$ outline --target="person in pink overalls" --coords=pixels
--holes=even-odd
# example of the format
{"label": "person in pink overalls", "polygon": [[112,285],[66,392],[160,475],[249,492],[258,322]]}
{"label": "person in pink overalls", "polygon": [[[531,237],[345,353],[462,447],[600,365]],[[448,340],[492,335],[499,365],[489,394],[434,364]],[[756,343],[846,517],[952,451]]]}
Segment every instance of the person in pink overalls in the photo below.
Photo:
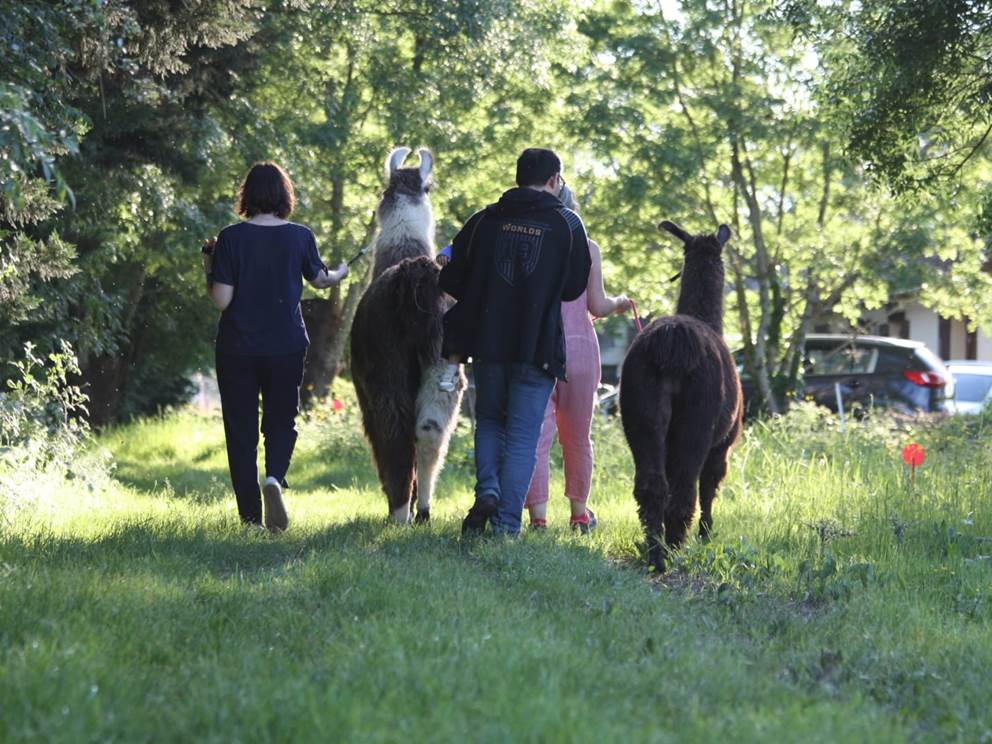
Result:
{"label": "person in pink overalls", "polygon": [[[566,348],[566,382],[559,380],[547,406],[537,453],[537,461],[525,503],[529,511],[531,527],[545,529],[549,486],[549,451],[557,432],[562,447],[565,475],[565,494],[571,505],[571,527],[585,533],[596,525],[596,517],[587,505],[591,487],[593,456],[590,434],[596,394],[601,374],[600,349],[591,318],[627,312],[633,305],[626,296],[607,297],[604,288],[600,247],[589,239],[589,250],[592,263],[586,290],[574,301],[562,302],[561,309]],[[574,196],[567,185],[562,188],[559,198],[570,210],[578,209]]]}

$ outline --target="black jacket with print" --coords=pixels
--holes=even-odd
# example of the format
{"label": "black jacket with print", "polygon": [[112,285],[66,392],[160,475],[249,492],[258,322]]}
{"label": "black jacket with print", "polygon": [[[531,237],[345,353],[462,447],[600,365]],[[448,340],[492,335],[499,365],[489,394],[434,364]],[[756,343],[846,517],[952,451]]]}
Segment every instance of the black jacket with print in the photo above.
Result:
{"label": "black jacket with print", "polygon": [[455,354],[485,361],[532,363],[554,377],[565,379],[565,348],[561,317],[561,302],[577,299],[586,288],[591,263],[586,232],[579,216],[550,193],[529,188],[517,188],[506,191],[498,202],[473,215],[454,239],[452,257],[440,274],[440,287],[459,302],[444,317],[444,356]]}

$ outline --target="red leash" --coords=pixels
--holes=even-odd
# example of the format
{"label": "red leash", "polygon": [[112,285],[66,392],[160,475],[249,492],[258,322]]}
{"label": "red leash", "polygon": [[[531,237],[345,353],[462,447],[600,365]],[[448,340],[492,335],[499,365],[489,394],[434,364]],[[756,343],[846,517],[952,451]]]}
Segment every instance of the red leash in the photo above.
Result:
{"label": "red leash", "polygon": [[629,298],[630,304],[638,334],[643,331],[642,323],[639,317],[636,304],[633,299]]}

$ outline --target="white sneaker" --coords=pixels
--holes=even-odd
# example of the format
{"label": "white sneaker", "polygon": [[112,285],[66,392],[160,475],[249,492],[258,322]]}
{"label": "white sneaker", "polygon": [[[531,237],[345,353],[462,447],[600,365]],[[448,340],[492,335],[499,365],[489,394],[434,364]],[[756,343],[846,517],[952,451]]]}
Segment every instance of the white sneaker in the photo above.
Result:
{"label": "white sneaker", "polygon": [[441,391],[446,392],[454,392],[458,389],[459,364],[448,363],[442,373],[439,380],[438,386]]}
{"label": "white sneaker", "polygon": [[288,517],[282,497],[282,491],[281,484],[274,477],[268,476],[265,481],[262,489],[264,504],[264,525],[271,532],[281,532],[288,528]]}

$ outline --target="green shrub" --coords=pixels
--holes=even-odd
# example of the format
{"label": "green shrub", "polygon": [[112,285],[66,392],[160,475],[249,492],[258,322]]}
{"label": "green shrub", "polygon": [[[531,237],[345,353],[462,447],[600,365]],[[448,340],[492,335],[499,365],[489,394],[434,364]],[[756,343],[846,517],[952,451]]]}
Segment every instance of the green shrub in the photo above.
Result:
{"label": "green shrub", "polygon": [[71,346],[63,341],[60,352],[49,354],[47,362],[36,355],[33,344],[27,344],[24,349],[24,360],[10,363],[17,371],[7,383],[8,390],[0,395],[0,444],[6,457],[12,457],[26,465],[43,467],[68,464],[81,446],[89,439],[89,427],[81,415],[86,413],[86,396],[69,381],[70,376],[80,374]]}
{"label": "green shrub", "polygon": [[108,478],[111,468],[110,454],[94,447],[89,426],[85,418],[87,397],[71,380],[80,373],[71,345],[63,341],[59,352],[48,354],[47,359],[39,358],[32,343],[25,346],[23,360],[10,363],[16,371],[7,382],[7,390],[0,394],[0,516],[7,518],[13,511],[38,502],[52,489],[64,485],[66,480],[78,480],[80,488],[90,491]]}

